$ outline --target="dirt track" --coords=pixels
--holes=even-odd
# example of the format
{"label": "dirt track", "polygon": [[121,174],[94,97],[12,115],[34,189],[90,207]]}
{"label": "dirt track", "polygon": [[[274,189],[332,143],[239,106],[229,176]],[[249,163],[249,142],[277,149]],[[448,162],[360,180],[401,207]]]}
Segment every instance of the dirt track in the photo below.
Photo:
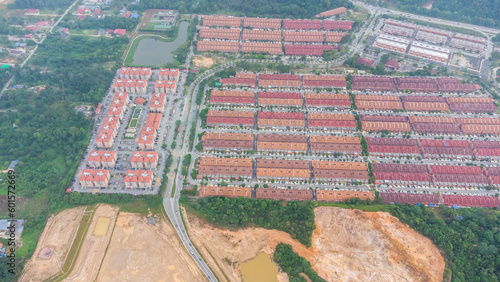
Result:
{"label": "dirt track", "polygon": [[187,254],[171,225],[164,219],[160,219],[154,226],[146,223],[146,218],[137,214],[125,213],[120,213],[117,220],[115,230],[100,272],[97,281],[205,281],[203,274],[194,262]]}
{"label": "dirt track", "polygon": [[[19,281],[41,281],[57,274],[60,270],[60,266],[63,265],[77,231],[83,215],[84,207],[77,207],[79,208],[68,209],[50,217],[43,232],[40,237],[39,241],[31,259],[27,263],[25,266],[25,271]],[[48,259],[40,259],[39,255],[42,249],[49,248],[52,250],[52,256]],[[58,259],[60,260],[58,265]]]}
{"label": "dirt track", "polygon": [[[241,281],[239,267],[240,263],[252,258],[262,251],[271,254],[279,242],[291,244],[295,252],[309,261],[316,272],[322,277],[328,281],[441,281],[445,265],[444,261],[437,248],[426,238],[403,224],[396,218],[387,213],[367,213],[356,210],[349,210],[332,207],[320,207],[315,209],[317,227],[313,234],[313,245],[308,248],[291,238],[289,234],[280,231],[257,228],[249,228],[236,231],[220,230],[202,221],[190,213],[185,216],[188,231],[192,239],[205,258],[211,258],[208,250],[231,281]],[[209,264],[221,281],[226,280],[213,260],[209,259]]]}

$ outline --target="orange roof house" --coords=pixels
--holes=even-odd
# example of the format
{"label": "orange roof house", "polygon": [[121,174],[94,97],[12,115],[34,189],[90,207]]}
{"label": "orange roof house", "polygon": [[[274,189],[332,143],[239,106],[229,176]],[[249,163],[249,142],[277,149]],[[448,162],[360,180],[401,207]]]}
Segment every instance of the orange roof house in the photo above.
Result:
{"label": "orange roof house", "polygon": [[82,187],[86,188],[90,188],[107,187],[109,182],[110,176],[110,174],[108,170],[94,169],[84,169],[81,175],[79,180]]}
{"label": "orange roof house", "polygon": [[336,190],[327,190],[320,189],[316,190],[317,200],[318,201],[335,202],[339,202],[356,197],[363,201],[367,199],[374,201],[374,194],[370,191],[364,191]]}
{"label": "orange roof house", "polygon": [[126,34],[126,30],[124,29],[115,29],[114,32],[114,34],[116,34],[124,36]]}
{"label": "orange roof house", "polygon": [[201,197],[222,196],[230,198],[235,198],[240,197],[251,198],[252,188],[248,187],[229,187],[207,186],[201,186],[199,190],[199,196]]}

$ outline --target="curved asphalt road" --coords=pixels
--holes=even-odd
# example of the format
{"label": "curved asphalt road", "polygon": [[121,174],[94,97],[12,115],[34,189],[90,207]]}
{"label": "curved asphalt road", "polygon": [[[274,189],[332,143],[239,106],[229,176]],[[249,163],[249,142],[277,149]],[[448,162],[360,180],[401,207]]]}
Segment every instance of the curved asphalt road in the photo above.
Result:
{"label": "curved asphalt road", "polygon": [[[164,195],[163,202],[164,208],[177,233],[181,239],[185,247],[193,259],[207,277],[209,281],[217,281],[217,279],[198,252],[194,247],[187,234],[186,229],[182,220],[179,207],[180,192],[183,180],[180,174],[182,167],[182,160],[184,155],[188,153],[189,146],[189,142],[181,143],[182,137],[179,135],[177,140],[179,145],[172,153],[174,156],[174,161],[171,168],[172,172],[176,167],[179,174],[174,177],[169,177]],[[230,65],[230,63],[229,63],[207,71],[195,80],[189,87],[187,92],[191,97],[191,104],[186,97],[182,113],[180,135],[186,130],[186,134],[183,139],[188,141],[189,128],[193,121],[192,110],[197,108],[195,94],[198,90],[200,83],[206,79],[212,76],[217,72]],[[174,198],[170,197],[174,182],[176,188]],[[180,112],[180,105],[183,103],[176,103],[175,110]],[[176,130],[174,126],[171,130]],[[191,60],[188,57],[187,61]]]}

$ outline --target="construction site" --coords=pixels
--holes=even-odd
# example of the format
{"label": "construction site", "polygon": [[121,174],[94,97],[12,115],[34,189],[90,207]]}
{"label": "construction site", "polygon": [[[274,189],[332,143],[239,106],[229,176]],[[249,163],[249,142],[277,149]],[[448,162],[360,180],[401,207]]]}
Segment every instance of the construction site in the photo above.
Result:
{"label": "construction site", "polygon": [[[313,269],[322,278],[328,281],[442,281],[445,264],[443,258],[431,241],[387,213],[381,212],[364,212],[357,210],[350,210],[333,207],[317,207],[315,211],[316,228],[313,232],[311,248],[307,248],[285,232],[258,228],[248,228],[236,230],[220,229],[209,224],[189,213],[183,213],[189,235],[213,271],[221,281],[242,281],[241,265],[261,253],[272,255],[278,243],[290,244],[296,253],[310,262]],[[288,277],[283,273],[278,273],[279,281],[287,281]]]}
{"label": "construction site", "polygon": [[66,210],[50,218],[42,234],[32,257],[27,263],[20,281],[58,281],[62,280],[81,281],[128,281],[133,280],[156,281],[204,281],[202,272],[183,247],[174,229],[163,215],[148,216],[132,213],[120,212],[118,207],[100,204],[95,207],[82,207]]}

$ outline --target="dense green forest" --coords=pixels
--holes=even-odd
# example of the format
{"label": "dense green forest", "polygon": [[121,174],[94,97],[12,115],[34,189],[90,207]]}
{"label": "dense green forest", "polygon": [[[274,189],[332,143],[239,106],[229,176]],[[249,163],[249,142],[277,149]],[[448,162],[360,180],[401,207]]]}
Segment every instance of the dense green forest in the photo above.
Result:
{"label": "dense green forest", "polygon": [[390,2],[395,3],[397,8],[407,12],[419,14],[433,17],[485,26],[500,28],[500,1],[496,0],[433,0],[432,9],[429,10],[423,7],[427,0],[390,0]]}
{"label": "dense green forest", "polygon": [[292,249],[291,245],[287,244],[279,243],[276,247],[275,251],[273,255],[273,260],[279,265],[280,269],[288,274],[290,282],[307,281],[300,273],[304,273],[313,282],[320,282],[327,281],[322,278],[311,268],[311,264],[305,258],[301,257],[296,253]]}
{"label": "dense green forest", "polygon": [[10,79],[12,72],[13,68],[12,67],[8,68],[0,69],[0,89],[2,89],[7,81]]}
{"label": "dense green forest", "polygon": [[177,0],[142,0],[140,4],[143,9],[176,9],[183,13],[189,12],[190,13],[208,14],[215,13],[227,13],[244,16],[269,16],[278,17],[301,18],[310,18],[321,12],[343,6],[349,8],[354,8],[353,4],[347,0],[313,0],[309,1],[299,0],[277,0],[273,1],[257,0],[252,1],[236,0],[231,1],[227,0],[200,0],[198,5],[196,0],[181,1]]}
{"label": "dense green forest", "polygon": [[10,9],[32,9],[36,8],[41,9],[57,9],[69,7],[72,2],[75,2],[72,0],[15,0],[15,1],[7,6]]}
{"label": "dense green forest", "polygon": [[[449,208],[444,208],[434,211],[430,208],[424,206],[396,205],[391,213],[417,231],[430,238],[433,242],[444,253],[452,274],[452,281],[498,281],[500,277],[500,256],[498,252],[500,245],[500,216],[498,211],[487,209],[460,209],[456,211]],[[440,218],[436,218],[435,211],[440,212]],[[445,272],[445,276],[450,274]]]}
{"label": "dense green forest", "polygon": [[[116,68],[115,64],[119,59],[128,41],[127,37],[102,38],[73,37],[66,41],[55,35],[50,35],[31,60],[33,68],[16,69],[12,72],[16,76],[15,83],[30,86],[45,85],[45,89],[39,92],[28,91],[27,88],[8,91],[3,95],[0,109],[14,108],[17,112],[0,113],[1,126],[0,135],[0,163],[18,158],[24,163],[18,167],[20,171],[18,184],[21,188],[20,193],[25,196],[35,196],[40,190],[48,188],[53,192],[61,192],[67,183],[69,169],[79,161],[81,151],[88,141],[91,125],[90,120],[75,112],[73,102],[88,102],[97,104],[105,94],[110,84]],[[42,66],[49,67],[50,72],[40,73],[38,68]],[[103,67],[107,63],[112,63],[107,68]],[[13,129],[13,123],[18,127]]]}
{"label": "dense green forest", "polygon": [[212,223],[218,224],[231,227],[242,227],[255,226],[270,229],[277,229],[288,233],[306,246],[310,246],[312,233],[315,228],[313,206],[313,202],[288,202],[285,204],[281,201],[264,200],[248,198],[238,198],[234,199],[222,197],[210,197],[206,198],[200,198],[197,203],[191,205],[196,213],[203,216]]}
{"label": "dense green forest", "polygon": [[23,35],[27,33],[27,31],[26,30],[22,30],[21,28],[10,25],[13,23],[8,22],[8,20],[0,17],[0,35]]}
{"label": "dense green forest", "polygon": [[96,19],[88,17],[83,20],[76,21],[72,21],[69,26],[70,29],[125,29],[128,31],[134,30],[137,25],[140,21],[137,17],[136,19],[109,16],[102,19]]}
{"label": "dense green forest", "polygon": [[[21,159],[16,169],[16,196],[26,196],[32,198],[27,205],[28,213],[21,211],[17,215],[27,219],[23,235],[23,247],[18,252],[19,268],[34,249],[39,235],[49,214],[59,209],[99,201],[123,201],[115,196],[80,195],[73,193],[69,196],[64,196],[64,191],[70,184],[77,165],[89,140],[92,123],[90,119],[75,111],[75,106],[82,102],[97,104],[106,93],[128,41],[127,37],[101,38],[74,37],[64,40],[57,35],[49,35],[30,62],[31,66],[20,69],[10,69],[15,76],[15,83],[25,85],[23,89],[6,91],[1,99],[0,108],[14,111],[0,112],[0,164],[5,164],[14,159]],[[46,88],[41,91],[29,91],[27,87],[40,85]],[[39,67],[49,67],[49,72],[39,72]],[[18,128],[13,128],[14,123]]]}

